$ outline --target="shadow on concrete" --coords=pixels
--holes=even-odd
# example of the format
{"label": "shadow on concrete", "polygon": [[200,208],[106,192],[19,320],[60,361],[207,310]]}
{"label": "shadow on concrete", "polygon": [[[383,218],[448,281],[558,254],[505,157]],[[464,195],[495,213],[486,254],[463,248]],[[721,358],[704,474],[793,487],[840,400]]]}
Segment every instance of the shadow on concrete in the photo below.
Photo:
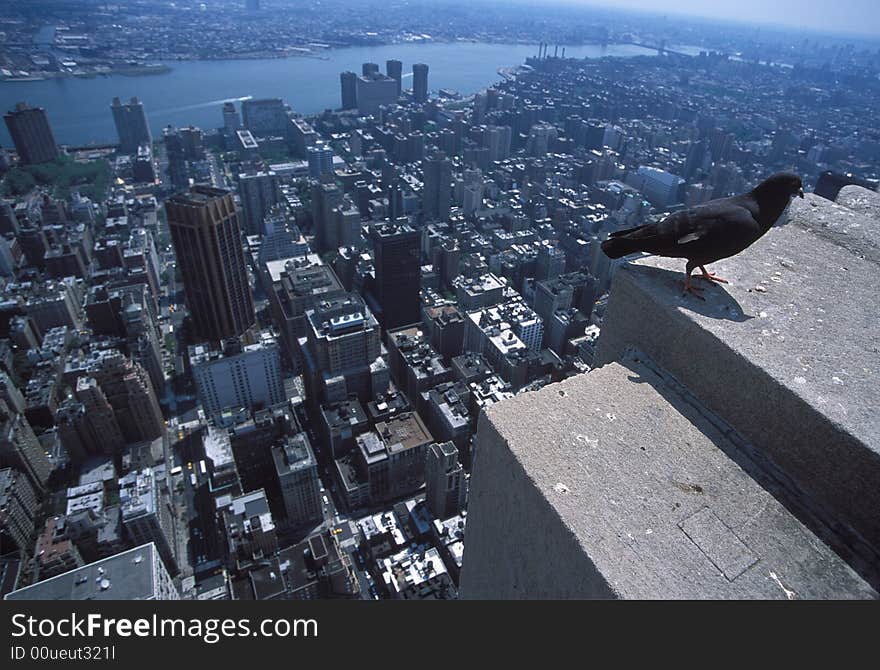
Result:
{"label": "shadow on concrete", "polygon": [[697,279],[698,271],[693,274],[693,284],[702,290],[702,300],[694,295],[684,293],[685,273],[643,265],[631,266],[633,270],[647,279],[670,296],[665,300],[669,304],[675,304],[686,310],[711,318],[739,322],[746,322],[755,316],[746,314],[741,305],[728,291],[723,284]]}

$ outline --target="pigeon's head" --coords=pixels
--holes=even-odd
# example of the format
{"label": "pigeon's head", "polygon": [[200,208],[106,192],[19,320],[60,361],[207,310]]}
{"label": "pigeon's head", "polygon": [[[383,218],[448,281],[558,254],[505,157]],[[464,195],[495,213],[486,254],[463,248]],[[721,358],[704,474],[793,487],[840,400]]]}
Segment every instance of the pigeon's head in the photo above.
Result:
{"label": "pigeon's head", "polygon": [[756,190],[760,189],[763,193],[770,193],[777,196],[785,196],[790,198],[796,195],[802,198],[804,197],[803,184],[801,177],[795,173],[791,172],[780,172],[772,175],[763,181]]}

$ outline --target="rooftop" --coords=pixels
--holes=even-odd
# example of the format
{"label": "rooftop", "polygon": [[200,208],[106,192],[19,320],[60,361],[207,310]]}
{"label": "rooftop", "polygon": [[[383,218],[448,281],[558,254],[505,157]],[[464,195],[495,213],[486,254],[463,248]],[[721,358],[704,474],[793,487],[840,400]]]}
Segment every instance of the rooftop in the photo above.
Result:
{"label": "rooftop", "polygon": [[161,560],[153,543],[148,543],[18,590],[7,595],[6,600],[121,600],[154,599],[157,587],[154,577]]}
{"label": "rooftop", "polygon": [[169,200],[177,204],[195,207],[199,207],[214,199],[225,197],[229,191],[204,185],[195,185],[188,191],[179,193],[172,196]]}
{"label": "rooftop", "polygon": [[305,432],[290,436],[286,436],[281,444],[272,450],[277,472],[281,475],[311,468],[317,465],[311,444]]}
{"label": "rooftop", "polygon": [[376,430],[388,448],[389,453],[421,446],[432,442],[433,438],[417,413],[406,412],[384,422],[377,423]]}
{"label": "rooftop", "polygon": [[119,480],[120,488],[119,493],[123,516],[127,523],[131,519],[145,515],[157,513],[158,509],[158,494],[156,477],[152,469],[146,468],[139,472],[132,472]]}

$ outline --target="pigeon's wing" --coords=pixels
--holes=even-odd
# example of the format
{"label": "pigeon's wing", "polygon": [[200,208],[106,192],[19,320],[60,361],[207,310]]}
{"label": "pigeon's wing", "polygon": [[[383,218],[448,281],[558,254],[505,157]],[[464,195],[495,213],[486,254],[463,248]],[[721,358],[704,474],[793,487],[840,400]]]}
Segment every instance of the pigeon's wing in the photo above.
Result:
{"label": "pigeon's wing", "polygon": [[714,201],[686,210],[675,212],[656,224],[648,224],[613,233],[603,245],[603,249],[610,257],[615,258],[639,251],[662,256],[686,258],[703,264],[738,253],[760,236],[761,229],[750,210],[732,199]]}
{"label": "pigeon's wing", "polygon": [[678,213],[664,221],[662,225],[669,221],[665,236],[667,241],[673,240],[679,256],[709,262],[732,255],[746,248],[760,236],[761,228],[751,212],[742,206],[728,202],[706,207],[698,207]]}
{"label": "pigeon's wing", "polygon": [[645,224],[637,227],[614,232],[610,236],[614,238],[621,238],[643,251],[650,253],[662,253],[666,249],[674,249],[678,240],[699,232],[692,218],[693,210],[675,212],[658,223]]}

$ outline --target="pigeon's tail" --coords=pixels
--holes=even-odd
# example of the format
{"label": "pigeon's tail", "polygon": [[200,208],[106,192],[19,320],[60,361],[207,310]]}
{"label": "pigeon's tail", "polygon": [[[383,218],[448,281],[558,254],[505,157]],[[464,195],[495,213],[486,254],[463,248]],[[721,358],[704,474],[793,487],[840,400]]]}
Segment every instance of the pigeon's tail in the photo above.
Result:
{"label": "pigeon's tail", "polygon": [[609,258],[613,259],[620,258],[627,255],[641,251],[639,240],[634,240],[623,237],[612,237],[602,242],[601,246],[602,250]]}

